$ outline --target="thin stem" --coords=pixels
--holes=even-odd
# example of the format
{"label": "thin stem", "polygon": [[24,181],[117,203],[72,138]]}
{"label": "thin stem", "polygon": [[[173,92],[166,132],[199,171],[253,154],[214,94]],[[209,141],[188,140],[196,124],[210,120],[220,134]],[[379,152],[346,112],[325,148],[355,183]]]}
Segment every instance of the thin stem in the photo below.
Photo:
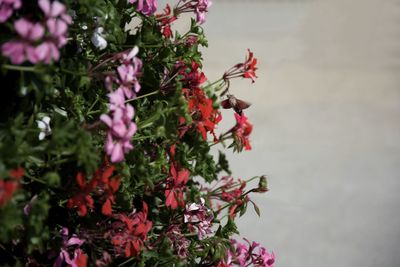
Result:
{"label": "thin stem", "polygon": [[2,67],[4,69],[20,71],[31,72],[40,72],[39,70],[34,67],[36,66],[23,66],[15,65],[3,64]]}
{"label": "thin stem", "polygon": [[159,91],[160,90],[155,90],[157,91],[154,91],[150,93],[143,95],[142,95],[138,97],[127,100],[124,102],[127,103],[132,102],[139,99],[153,95],[157,94]]}
{"label": "thin stem", "polygon": [[90,113],[94,107],[97,102],[98,102],[99,98],[97,95],[96,99],[89,108],[87,112],[87,116],[88,114],[89,113]]}
{"label": "thin stem", "polygon": [[60,68],[60,71],[65,73],[77,76],[86,76],[89,74],[87,73],[81,73],[65,69]]}
{"label": "thin stem", "polygon": [[213,86],[218,83],[223,81],[223,78],[221,78],[209,84],[202,88],[205,89],[206,89],[212,86]]}

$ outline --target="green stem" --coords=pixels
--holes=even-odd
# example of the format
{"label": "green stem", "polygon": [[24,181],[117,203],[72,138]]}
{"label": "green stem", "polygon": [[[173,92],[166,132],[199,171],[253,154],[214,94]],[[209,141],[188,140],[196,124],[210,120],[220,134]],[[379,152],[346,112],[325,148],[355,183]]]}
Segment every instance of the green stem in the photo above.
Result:
{"label": "green stem", "polygon": [[123,266],[136,259],[135,257],[132,257],[122,263],[117,266]]}
{"label": "green stem", "polygon": [[143,137],[133,138],[133,141],[138,141],[148,139],[154,137],[152,136],[141,136]]}
{"label": "green stem", "polygon": [[77,76],[88,76],[88,73],[82,73],[76,72],[69,70],[60,68],[60,71],[65,73]]}
{"label": "green stem", "polygon": [[31,72],[40,72],[39,70],[34,67],[36,66],[23,66],[15,65],[3,64],[2,67],[4,69],[20,71]]}
{"label": "green stem", "polygon": [[214,85],[223,81],[223,78],[221,78],[209,84],[202,88],[204,89],[204,90],[212,86],[214,86]]}
{"label": "green stem", "polygon": [[99,99],[98,95],[96,98],[96,99],[89,108],[87,112],[87,115],[89,115],[89,114],[92,110],[98,101]]}
{"label": "green stem", "polygon": [[161,44],[155,45],[150,45],[142,44],[144,45],[139,45],[139,47],[144,48],[159,48],[165,46],[163,44],[159,45]]}
{"label": "green stem", "polygon": [[130,99],[124,102],[127,103],[132,102],[139,99],[153,95],[157,94],[159,91],[160,90],[155,90],[157,91],[154,91],[150,93],[143,95],[140,96],[132,99]]}

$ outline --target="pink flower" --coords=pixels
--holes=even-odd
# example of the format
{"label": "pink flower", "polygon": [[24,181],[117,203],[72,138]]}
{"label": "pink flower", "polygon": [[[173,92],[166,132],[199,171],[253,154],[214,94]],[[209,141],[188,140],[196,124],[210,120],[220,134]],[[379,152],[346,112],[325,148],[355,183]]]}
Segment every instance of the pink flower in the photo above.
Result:
{"label": "pink flower", "polygon": [[157,9],[157,1],[155,0],[130,0],[130,3],[134,3],[137,2],[137,8],[136,10],[147,16],[149,16],[155,13]]}
{"label": "pink flower", "polygon": [[[59,255],[54,264],[54,267],[61,267],[63,262],[65,261],[65,262],[73,267],[78,267],[77,262],[76,264],[77,259],[81,256],[82,252],[79,248],[84,242],[84,240],[79,239],[75,234],[71,236],[73,237],[68,238],[69,234],[69,232],[68,228],[64,227],[60,232],[62,236],[63,240],[63,244],[60,252]],[[74,252],[74,256],[72,259],[68,251],[71,248],[69,247],[75,247]]]}
{"label": "pink flower", "polygon": [[[39,0],[39,5],[46,17],[45,23],[34,23],[22,18],[16,21],[14,24],[15,29],[19,35],[20,39],[9,41],[2,45],[2,54],[10,58],[11,62],[14,64],[21,64],[27,59],[34,64],[41,62],[49,64],[54,60],[55,61],[59,60],[60,56],[59,48],[63,47],[67,42],[67,38],[68,24],[72,23],[72,19],[66,12],[66,6],[57,1],[51,2],[48,0]],[[45,29],[47,29],[48,35],[45,36]],[[43,41],[38,46],[37,43],[43,39]]]}
{"label": "pink flower", "polygon": [[14,10],[20,9],[22,5],[21,0],[0,0],[0,23],[2,23],[8,20],[8,18],[12,16]]}
{"label": "pink flower", "polygon": [[[233,239],[231,242],[232,248],[235,250],[227,250],[226,254],[226,258],[228,258],[230,265],[224,265],[225,261],[223,261],[217,266],[219,267],[232,266],[233,263],[240,264],[238,265],[242,267],[247,266],[268,267],[272,267],[275,261],[275,257],[274,253],[269,253],[264,247],[260,247],[259,243],[255,242],[249,243],[251,242],[244,238],[247,243],[240,243]],[[257,253],[256,248],[259,248]]]}
{"label": "pink flower", "polygon": [[60,18],[66,22],[69,25],[72,21],[72,17],[67,14],[67,10],[64,4],[63,4],[58,1],[53,1],[52,3],[48,0],[39,0],[38,4],[44,13],[47,18]]}
{"label": "pink flower", "polygon": [[271,253],[268,252],[265,248],[261,247],[260,250],[260,257],[264,265],[262,266],[273,267],[275,260],[275,256],[273,252]]}
{"label": "pink flower", "polygon": [[[47,64],[50,64],[52,60],[57,61],[60,57],[60,53],[57,47],[54,43],[49,41],[46,41],[41,44],[35,48],[35,54],[38,59],[38,61],[41,61]],[[30,61],[34,64],[35,62]]]}
{"label": "pink flower", "polygon": [[205,202],[202,197],[200,204],[193,203],[186,205],[186,208],[184,212],[184,222],[188,224],[189,229],[196,229],[198,237],[201,240],[208,234],[212,233],[212,228],[211,230],[212,224],[213,216],[211,212],[205,207],[204,202]]}
{"label": "pink flower", "polygon": [[44,27],[39,23],[33,23],[23,18],[22,18],[14,22],[14,26],[16,30],[20,37],[20,39],[7,42],[2,45],[2,54],[10,58],[11,62],[14,64],[21,64],[27,59],[32,63],[37,63],[40,59],[35,48],[34,43],[38,40],[43,37],[44,33]]}
{"label": "pink flower", "polygon": [[131,143],[131,140],[137,129],[136,124],[132,121],[134,116],[134,108],[129,104],[124,102],[128,99],[134,98],[140,89],[140,85],[136,76],[139,74],[142,67],[142,63],[140,59],[136,57],[139,48],[135,47],[128,53],[123,53],[120,59],[121,65],[117,67],[117,75],[107,75],[105,82],[107,90],[112,90],[114,81],[120,86],[115,90],[108,94],[109,100],[109,107],[110,113],[101,115],[100,120],[109,127],[105,145],[105,151],[111,158],[111,162],[119,162],[124,159],[124,155],[134,148]]}
{"label": "pink flower", "polygon": [[191,12],[194,12],[196,15],[196,21],[201,24],[205,22],[205,15],[208,11],[208,8],[212,5],[212,1],[210,0],[192,0],[188,1],[183,1],[183,3],[174,9],[176,14]]}
{"label": "pink flower", "polygon": [[121,162],[124,158],[124,154],[130,151],[133,147],[131,143],[131,139],[136,131],[137,129],[136,125],[131,121],[133,117],[134,112],[133,107],[128,104],[123,108],[118,108],[112,112],[111,116],[105,114],[101,115],[100,120],[108,126],[109,130],[106,141],[105,148],[106,153],[111,156],[111,162]]}

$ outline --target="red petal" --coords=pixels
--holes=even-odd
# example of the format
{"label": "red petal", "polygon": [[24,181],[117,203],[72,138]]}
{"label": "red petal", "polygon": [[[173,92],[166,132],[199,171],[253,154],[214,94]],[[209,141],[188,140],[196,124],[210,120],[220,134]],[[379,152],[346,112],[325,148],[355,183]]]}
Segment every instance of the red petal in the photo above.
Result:
{"label": "red petal", "polygon": [[103,204],[102,209],[102,214],[108,216],[112,215],[112,207],[110,199],[107,198],[106,202]]}

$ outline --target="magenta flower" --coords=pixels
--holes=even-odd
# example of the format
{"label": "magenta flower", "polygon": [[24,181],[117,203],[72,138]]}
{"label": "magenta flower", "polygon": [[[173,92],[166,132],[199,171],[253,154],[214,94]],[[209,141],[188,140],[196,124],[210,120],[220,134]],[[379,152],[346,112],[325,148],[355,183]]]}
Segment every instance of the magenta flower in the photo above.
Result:
{"label": "magenta flower", "polygon": [[27,59],[32,63],[36,63],[40,60],[34,45],[36,41],[43,37],[44,33],[44,27],[39,23],[33,23],[23,18],[22,18],[14,22],[14,26],[16,30],[20,37],[20,39],[7,42],[2,45],[2,54],[10,58],[11,62],[14,64],[21,64]]}
{"label": "magenta flower", "polygon": [[194,12],[196,15],[196,21],[200,24],[204,23],[205,21],[205,15],[208,11],[208,8],[212,5],[212,1],[210,0],[192,0],[188,1],[184,0],[180,5],[175,8],[175,13],[178,14],[183,13]]}
{"label": "magenta flower", "polygon": [[21,8],[22,5],[21,0],[0,0],[0,23],[2,23],[8,20],[8,18],[12,16],[13,12],[18,9]]}
{"label": "magenta flower", "polygon": [[147,16],[149,16],[155,13],[157,9],[157,1],[155,0],[130,0],[131,5],[132,4],[136,2],[137,2],[137,8],[136,10]]}
{"label": "magenta flower", "polygon": [[197,22],[201,24],[202,24],[206,21],[205,19],[205,15],[207,11],[208,13],[208,9],[212,4],[211,0],[198,0],[198,1],[195,7],[196,19]]}
{"label": "magenta flower", "polygon": [[[255,242],[249,243],[251,242],[244,238],[247,243],[240,243],[235,240],[231,240],[231,244],[234,251],[228,250],[226,253],[226,257],[229,261],[229,266],[224,259],[218,266],[221,267],[232,266],[233,262],[237,264],[241,267],[249,266],[266,267],[272,267],[275,261],[275,257],[274,253],[269,253],[264,247],[260,247],[259,243]],[[256,248],[259,248],[257,253]]]}
{"label": "magenta flower", "polygon": [[[76,261],[79,257],[82,251],[78,248],[84,243],[84,240],[79,239],[75,234],[71,236],[73,237],[68,238],[69,234],[69,232],[68,228],[64,227],[60,232],[62,236],[63,240],[63,244],[60,252],[59,255],[54,264],[54,267],[61,267],[63,262],[65,262],[73,267],[79,267],[76,263]],[[73,255],[72,259],[68,251],[72,246],[74,249],[74,257]]]}

